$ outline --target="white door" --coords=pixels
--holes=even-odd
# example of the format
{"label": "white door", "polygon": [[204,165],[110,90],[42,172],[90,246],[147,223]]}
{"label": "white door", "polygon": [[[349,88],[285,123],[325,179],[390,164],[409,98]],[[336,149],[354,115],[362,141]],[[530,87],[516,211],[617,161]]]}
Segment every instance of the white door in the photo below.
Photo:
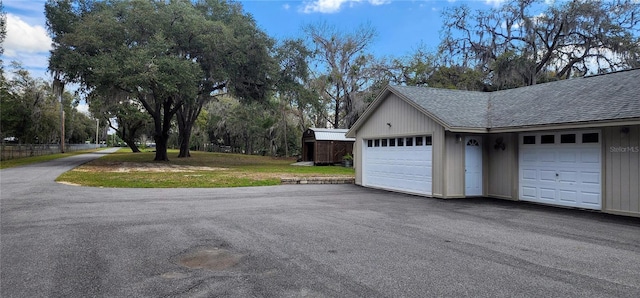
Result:
{"label": "white door", "polygon": [[465,142],[465,196],[482,196],[482,145],[480,137],[466,137]]}
{"label": "white door", "polygon": [[522,200],[557,205],[599,210],[601,209],[601,149],[599,131],[569,131],[567,132],[543,133],[524,133],[520,135],[519,158],[519,198]]}
{"label": "white door", "polygon": [[363,175],[363,185],[365,186],[424,195],[432,195],[432,154],[431,137],[418,136],[418,137],[386,138],[364,140],[363,149],[363,163],[362,167]]}

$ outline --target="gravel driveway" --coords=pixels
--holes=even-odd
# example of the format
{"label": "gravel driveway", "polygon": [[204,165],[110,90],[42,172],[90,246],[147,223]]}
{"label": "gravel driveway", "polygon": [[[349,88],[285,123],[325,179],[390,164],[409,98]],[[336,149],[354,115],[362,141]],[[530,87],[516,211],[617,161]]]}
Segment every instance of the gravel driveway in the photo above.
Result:
{"label": "gravel driveway", "polygon": [[102,154],[87,154],[25,167],[0,170],[0,220],[0,297],[405,297],[640,297],[640,219],[489,199],[438,200],[368,189],[353,185],[287,185],[271,187],[220,189],[118,189],[78,187],[58,184],[53,181],[58,174]]}

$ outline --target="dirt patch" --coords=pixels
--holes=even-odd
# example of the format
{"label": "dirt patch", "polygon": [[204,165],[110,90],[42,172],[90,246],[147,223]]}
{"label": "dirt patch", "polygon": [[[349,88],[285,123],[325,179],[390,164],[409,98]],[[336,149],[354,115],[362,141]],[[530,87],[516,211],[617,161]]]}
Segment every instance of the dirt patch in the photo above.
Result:
{"label": "dirt patch", "polygon": [[157,163],[146,163],[124,162],[112,162],[98,165],[86,165],[75,169],[74,171],[89,172],[115,172],[119,173],[136,172],[184,172],[207,171],[225,171],[229,168],[184,165],[177,165]]}
{"label": "dirt patch", "polygon": [[62,181],[58,182],[58,183],[66,185],[75,186],[82,186],[79,184],[74,183],[63,181]]}
{"label": "dirt patch", "polygon": [[224,270],[235,266],[241,259],[242,255],[231,252],[225,249],[217,248],[210,248],[208,249],[200,249],[194,252],[188,253],[178,258],[178,264],[185,267],[192,269]]}

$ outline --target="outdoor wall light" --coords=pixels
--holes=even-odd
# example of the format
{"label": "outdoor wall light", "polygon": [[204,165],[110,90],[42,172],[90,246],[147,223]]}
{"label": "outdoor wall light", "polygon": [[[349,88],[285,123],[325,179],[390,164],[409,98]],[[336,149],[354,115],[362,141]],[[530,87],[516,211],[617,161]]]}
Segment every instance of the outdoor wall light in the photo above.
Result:
{"label": "outdoor wall light", "polygon": [[390,127],[392,126],[391,123],[386,123],[387,126]]}
{"label": "outdoor wall light", "polygon": [[494,149],[497,150],[502,149],[504,151],[506,148],[506,146],[502,137],[500,137],[495,140]]}
{"label": "outdoor wall light", "polygon": [[462,140],[462,136],[459,134],[457,134],[455,135],[456,143],[460,143]]}
{"label": "outdoor wall light", "polygon": [[621,135],[624,136],[628,135],[630,131],[630,128],[628,127],[622,127],[620,130]]}

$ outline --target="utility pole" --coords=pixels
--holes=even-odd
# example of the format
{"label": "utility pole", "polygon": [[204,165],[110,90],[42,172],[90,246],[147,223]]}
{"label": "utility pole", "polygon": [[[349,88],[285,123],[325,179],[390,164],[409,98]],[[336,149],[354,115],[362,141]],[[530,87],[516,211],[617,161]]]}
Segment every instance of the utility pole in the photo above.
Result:
{"label": "utility pole", "polygon": [[60,152],[63,153],[65,152],[65,116],[64,107],[63,103],[62,96],[64,89],[64,83],[58,79],[60,73],[56,72],[54,76],[54,80],[53,87],[55,93],[60,104]]}
{"label": "utility pole", "polygon": [[63,109],[62,100],[60,97],[61,107],[61,133],[60,149],[61,153],[64,153],[65,151],[65,113]]}
{"label": "utility pole", "polygon": [[98,133],[99,135],[99,119],[96,119],[96,149],[99,148]]}

